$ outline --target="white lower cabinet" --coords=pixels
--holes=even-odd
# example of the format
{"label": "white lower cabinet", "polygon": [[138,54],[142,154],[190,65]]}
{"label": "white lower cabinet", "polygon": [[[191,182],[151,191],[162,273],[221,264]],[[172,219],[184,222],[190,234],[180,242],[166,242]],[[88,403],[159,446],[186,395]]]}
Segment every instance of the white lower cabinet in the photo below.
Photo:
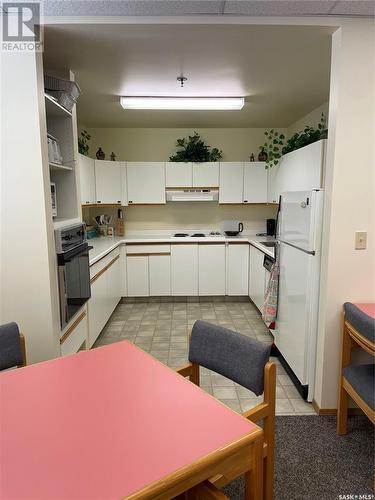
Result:
{"label": "white lower cabinet", "polygon": [[123,295],[124,287],[124,262],[121,258],[120,249],[116,249],[90,268],[91,282],[91,297],[88,303],[88,346],[92,347],[97,338]]}
{"label": "white lower cabinet", "polygon": [[227,244],[226,260],[227,274],[227,295],[235,296],[236,295],[240,296],[244,295],[248,295],[249,251],[249,243],[243,244],[235,243],[233,244]]}
{"label": "white lower cabinet", "polygon": [[176,244],[171,246],[171,283],[172,295],[197,296],[198,294],[198,244]]}
{"label": "white lower cabinet", "polygon": [[199,260],[199,295],[225,295],[226,285],[226,271],[225,244],[202,244],[198,246]]}
{"label": "white lower cabinet", "polygon": [[61,338],[61,355],[63,356],[73,354],[77,352],[80,348],[86,341],[87,335],[87,326],[88,328],[86,310],[84,310],[80,313],[78,313],[78,317],[74,320],[71,325],[67,327]]}
{"label": "white lower cabinet", "polygon": [[128,296],[133,297],[137,296],[139,297],[146,296],[150,296],[149,289],[149,257],[144,255],[138,255],[127,255],[126,263],[127,273],[127,286]]}
{"label": "white lower cabinet", "polygon": [[89,347],[92,347],[107,321],[107,306],[108,302],[107,295],[107,278],[104,271],[104,273],[98,276],[91,284],[91,297],[88,303],[89,321]]}
{"label": "white lower cabinet", "polygon": [[149,292],[150,296],[167,296],[171,295],[171,260],[170,255],[154,255],[150,254],[149,257]]}
{"label": "white lower cabinet", "polygon": [[260,250],[253,246],[250,246],[250,261],[249,284],[249,296],[254,303],[261,312],[263,307],[265,290],[266,272],[265,268],[263,266],[264,254]]}

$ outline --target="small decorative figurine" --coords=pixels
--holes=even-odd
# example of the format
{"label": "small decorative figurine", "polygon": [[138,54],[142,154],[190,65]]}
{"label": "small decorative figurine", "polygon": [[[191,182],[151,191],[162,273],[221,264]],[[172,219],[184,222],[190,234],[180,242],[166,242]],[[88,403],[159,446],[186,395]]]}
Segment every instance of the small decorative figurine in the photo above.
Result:
{"label": "small decorative figurine", "polygon": [[265,147],[261,147],[260,154],[259,152],[258,159],[259,161],[266,162],[268,160],[268,156],[264,148]]}
{"label": "small decorative figurine", "polygon": [[110,156],[110,160],[112,161],[116,161],[116,156],[113,151]]}
{"label": "small decorative figurine", "polygon": [[250,162],[255,162],[255,157],[253,152],[250,156]]}
{"label": "small decorative figurine", "polygon": [[96,153],[96,158],[99,160],[104,160],[105,158],[105,154],[103,150],[99,147]]}

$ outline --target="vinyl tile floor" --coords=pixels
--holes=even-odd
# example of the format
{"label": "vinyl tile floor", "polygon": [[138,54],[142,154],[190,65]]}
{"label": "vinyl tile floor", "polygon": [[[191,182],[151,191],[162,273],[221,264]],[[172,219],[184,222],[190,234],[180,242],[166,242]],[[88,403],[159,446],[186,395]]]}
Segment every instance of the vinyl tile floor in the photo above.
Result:
{"label": "vinyl tile floor", "polygon": [[[258,311],[251,302],[156,302],[136,303],[120,303],[115,310],[93,347],[97,347],[127,339],[171,368],[179,368],[188,362],[188,335],[195,321],[201,319],[236,331],[266,343],[272,342],[272,337],[262,320]],[[236,411],[243,412],[255,406],[262,400],[262,396],[258,397],[253,393],[230,380],[205,368],[201,368],[201,387],[206,391]],[[279,362],[277,358],[270,358],[277,364],[276,415],[302,415],[315,414],[311,404],[305,402],[300,396],[293,383]]]}

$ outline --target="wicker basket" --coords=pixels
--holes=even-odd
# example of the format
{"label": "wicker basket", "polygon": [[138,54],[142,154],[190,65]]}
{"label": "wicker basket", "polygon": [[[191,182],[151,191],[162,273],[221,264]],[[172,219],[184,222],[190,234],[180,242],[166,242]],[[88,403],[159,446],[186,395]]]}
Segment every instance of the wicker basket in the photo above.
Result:
{"label": "wicker basket", "polygon": [[62,79],[50,75],[44,74],[44,81],[45,91],[57,100],[58,103],[69,111],[71,112],[80,94],[80,89],[77,83],[73,81]]}

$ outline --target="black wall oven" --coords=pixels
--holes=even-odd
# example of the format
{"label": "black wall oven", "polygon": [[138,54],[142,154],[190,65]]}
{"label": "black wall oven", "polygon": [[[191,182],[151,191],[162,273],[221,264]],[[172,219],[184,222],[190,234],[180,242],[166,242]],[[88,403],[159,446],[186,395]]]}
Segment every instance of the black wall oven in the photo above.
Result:
{"label": "black wall oven", "polygon": [[62,228],[55,231],[55,236],[58,266],[59,297],[60,303],[60,320],[62,329],[68,324],[70,320],[89,299],[91,295],[89,265],[89,251],[92,247],[87,244],[85,228],[85,224],[79,224]]}

